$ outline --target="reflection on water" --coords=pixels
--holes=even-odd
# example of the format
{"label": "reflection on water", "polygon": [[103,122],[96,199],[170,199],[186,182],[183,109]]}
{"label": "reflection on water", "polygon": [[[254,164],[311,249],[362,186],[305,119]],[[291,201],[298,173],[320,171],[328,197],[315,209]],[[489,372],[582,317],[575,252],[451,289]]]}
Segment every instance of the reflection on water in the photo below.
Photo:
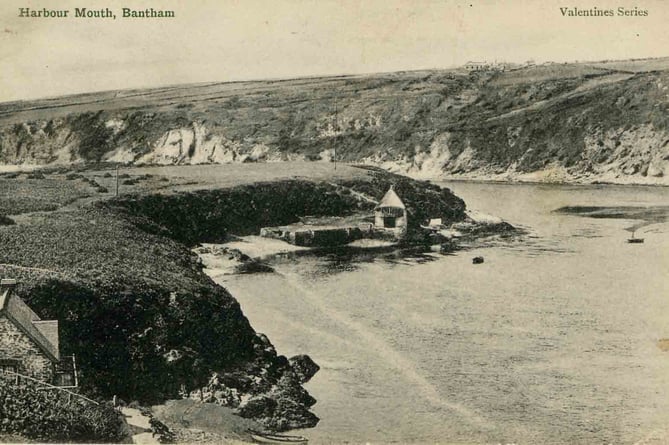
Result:
{"label": "reflection on water", "polygon": [[[667,201],[668,189],[648,187],[566,187],[455,182],[448,185],[474,209],[499,216],[529,231],[523,239],[499,240],[446,256],[428,252],[367,254],[343,251],[279,259],[272,264],[277,274],[224,276],[217,279],[236,296],[255,329],[267,334],[282,354],[308,353],[323,368],[306,386],[318,401],[313,410],[323,419],[316,428],[300,432],[314,443],[346,442],[585,443],[633,443],[669,428],[669,355],[658,347],[658,339],[669,337],[669,299],[666,291],[669,244],[667,224],[660,222],[638,230],[647,243],[639,245],[626,244],[626,228],[635,222],[625,219],[589,218],[553,211],[564,206],[661,206]],[[471,265],[473,256],[485,256],[485,264]]]}
{"label": "reflection on water", "polygon": [[299,262],[311,263],[313,268],[303,273],[317,275],[333,275],[345,272],[350,272],[360,269],[361,264],[379,262],[397,265],[401,264],[405,265],[420,264],[437,260],[439,258],[428,254],[431,250],[430,246],[407,247],[387,246],[371,249],[346,246],[339,246],[335,247],[284,253],[264,260],[273,266],[280,265],[293,265]]}

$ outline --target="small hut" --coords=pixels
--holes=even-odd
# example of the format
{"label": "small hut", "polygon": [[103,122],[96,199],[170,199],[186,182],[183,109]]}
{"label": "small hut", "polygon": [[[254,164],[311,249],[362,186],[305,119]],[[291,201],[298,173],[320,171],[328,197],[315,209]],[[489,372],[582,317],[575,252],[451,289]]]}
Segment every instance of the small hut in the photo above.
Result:
{"label": "small hut", "polygon": [[375,228],[378,230],[389,231],[399,236],[406,233],[407,225],[407,213],[405,205],[396,193],[392,185],[375,209]]}

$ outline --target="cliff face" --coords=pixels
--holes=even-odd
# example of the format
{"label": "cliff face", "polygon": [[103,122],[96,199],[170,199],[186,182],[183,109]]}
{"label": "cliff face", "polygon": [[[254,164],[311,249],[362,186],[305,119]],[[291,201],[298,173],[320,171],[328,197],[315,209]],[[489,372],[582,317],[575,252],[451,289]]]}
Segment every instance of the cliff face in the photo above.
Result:
{"label": "cliff face", "polygon": [[11,164],[45,164],[107,161],[140,164],[185,164],[243,162],[302,159],[328,161],[335,155],[342,161],[370,163],[417,176],[434,177],[443,175],[545,180],[609,180],[662,183],[669,174],[669,73],[659,61],[646,70],[642,62],[624,65],[555,64],[521,68],[505,72],[471,74],[457,71],[432,71],[276,81],[196,85],[147,90],[98,93],[39,101],[0,104],[0,162]]}

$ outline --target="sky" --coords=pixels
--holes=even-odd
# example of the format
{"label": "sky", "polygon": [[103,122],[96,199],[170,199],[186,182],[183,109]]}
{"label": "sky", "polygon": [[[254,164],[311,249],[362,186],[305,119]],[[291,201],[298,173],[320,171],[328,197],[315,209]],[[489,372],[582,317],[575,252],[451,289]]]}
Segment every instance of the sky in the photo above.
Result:
{"label": "sky", "polygon": [[[576,61],[669,56],[669,3],[662,0],[574,1],[532,0],[480,1],[431,0],[80,0],[0,0],[0,102],[84,92],[201,82],[383,72],[454,67],[469,61]],[[118,15],[116,19],[54,18],[22,18],[17,15],[21,8],[69,10],[73,16],[75,7],[94,9],[108,8]],[[646,17],[564,17],[559,7],[615,9],[620,7],[648,10]],[[175,19],[123,19],[120,10],[131,5],[135,9],[151,8],[175,11]]]}

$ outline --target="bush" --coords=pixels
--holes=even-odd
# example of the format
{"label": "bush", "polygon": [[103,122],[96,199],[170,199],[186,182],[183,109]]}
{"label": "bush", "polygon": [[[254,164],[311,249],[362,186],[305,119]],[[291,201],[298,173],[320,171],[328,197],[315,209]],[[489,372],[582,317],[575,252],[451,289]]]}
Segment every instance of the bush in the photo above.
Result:
{"label": "bush", "polygon": [[91,178],[85,177],[84,176],[82,180],[86,183],[95,188],[100,187],[100,184],[95,180]]}
{"label": "bush", "polygon": [[27,175],[27,179],[45,179],[45,177],[43,173],[39,172],[35,172]]}
{"label": "bush", "polygon": [[39,391],[34,383],[15,384],[11,379],[0,379],[0,433],[17,434],[40,441],[63,442],[112,442],[117,443],[123,440],[124,432],[122,416],[111,407],[97,405],[74,396],[69,403],[63,394],[52,391]]}
{"label": "bush", "polygon": [[3,225],[13,225],[15,224],[14,220],[13,220],[5,215],[0,214],[0,226]]}

